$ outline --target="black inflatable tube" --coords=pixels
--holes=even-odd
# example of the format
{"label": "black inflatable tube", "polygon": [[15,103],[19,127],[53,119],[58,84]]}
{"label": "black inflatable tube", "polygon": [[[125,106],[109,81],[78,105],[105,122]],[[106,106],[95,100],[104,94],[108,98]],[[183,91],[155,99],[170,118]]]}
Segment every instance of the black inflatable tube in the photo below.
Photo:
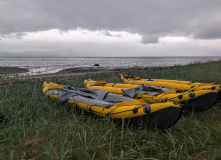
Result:
{"label": "black inflatable tube", "polygon": [[183,107],[179,108],[170,106],[170,107],[165,108],[158,111],[152,112],[154,113],[149,113],[146,115],[140,117],[132,118],[129,120],[132,121],[132,122],[142,126],[146,126],[149,128],[155,128],[155,127],[159,129],[166,129],[174,125],[179,120],[182,115],[183,111]]}
{"label": "black inflatable tube", "polygon": [[213,107],[217,101],[220,95],[220,92],[210,92],[212,93],[208,93],[198,97],[191,99],[190,100],[181,102],[181,104],[185,104],[184,109],[185,111],[196,112],[202,112],[207,110]]}

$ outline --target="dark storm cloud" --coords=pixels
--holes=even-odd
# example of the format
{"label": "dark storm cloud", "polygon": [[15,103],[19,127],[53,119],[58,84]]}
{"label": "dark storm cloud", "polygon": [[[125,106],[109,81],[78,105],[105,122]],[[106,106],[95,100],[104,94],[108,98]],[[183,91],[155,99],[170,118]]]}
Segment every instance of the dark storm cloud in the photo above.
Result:
{"label": "dark storm cloud", "polygon": [[112,0],[110,1],[104,0],[56,0],[0,0],[0,8],[1,12],[0,17],[0,35],[6,35],[13,32],[25,32],[46,30],[56,28],[60,29],[64,31],[69,29],[84,28],[91,30],[107,30],[126,31],[143,35],[143,43],[156,43],[159,37],[169,35],[191,35],[196,38],[203,39],[212,39],[221,38],[221,33],[220,29],[221,23],[221,13],[220,8],[221,4],[220,0],[207,1],[197,0],[187,0],[183,1],[171,0],[164,1],[160,0]]}

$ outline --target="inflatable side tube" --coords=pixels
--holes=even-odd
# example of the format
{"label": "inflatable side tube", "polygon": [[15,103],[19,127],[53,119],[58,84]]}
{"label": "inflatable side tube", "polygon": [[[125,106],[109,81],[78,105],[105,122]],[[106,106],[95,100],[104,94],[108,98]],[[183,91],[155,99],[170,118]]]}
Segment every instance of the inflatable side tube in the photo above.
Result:
{"label": "inflatable side tube", "polygon": [[218,95],[218,100],[221,100],[221,90],[219,90]]}
{"label": "inflatable side tube", "polygon": [[[160,110],[153,112],[150,113],[144,116],[136,117],[131,118],[130,121],[135,124],[137,125],[138,124],[142,126],[147,126],[148,128],[152,128],[156,127],[160,129],[165,129],[169,128],[177,123],[178,121],[181,117],[183,113],[183,107],[177,108],[179,107],[175,107],[172,105],[170,106],[169,106]],[[153,103],[151,107],[154,108]]]}

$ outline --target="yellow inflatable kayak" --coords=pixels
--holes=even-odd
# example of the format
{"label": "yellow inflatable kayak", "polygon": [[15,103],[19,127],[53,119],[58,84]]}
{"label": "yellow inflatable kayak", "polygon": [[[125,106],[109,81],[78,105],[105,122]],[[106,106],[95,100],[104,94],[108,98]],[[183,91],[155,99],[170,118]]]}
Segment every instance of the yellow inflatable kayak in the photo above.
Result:
{"label": "yellow inflatable kayak", "polygon": [[187,83],[190,81],[179,81],[179,83],[174,83],[177,81],[173,80],[165,80],[147,79],[142,79],[138,77],[128,76],[121,75],[121,79],[124,83],[129,84],[134,84],[138,85],[143,84],[150,85],[167,88],[172,88],[180,90],[185,90],[189,91],[202,90],[208,89],[217,90],[221,90],[221,86],[219,85],[215,85],[212,83],[201,83],[195,82],[191,83],[191,82],[188,84],[183,84],[187,82]]}
{"label": "yellow inflatable kayak", "polygon": [[162,102],[169,99],[180,103],[185,104],[184,109],[188,111],[192,111],[199,112],[207,110],[213,106],[216,102],[218,97],[218,92],[215,90],[207,90],[185,91],[181,91],[173,89],[170,89],[158,87],[143,85],[126,84],[116,83],[106,83],[105,81],[101,81],[85,80],[84,83],[86,88],[91,89],[98,89],[106,91],[112,93],[126,96],[137,99],[142,99],[149,103],[158,102]]}
{"label": "yellow inflatable kayak", "polygon": [[175,124],[179,119],[182,114],[183,107],[177,103],[170,101],[163,103],[159,103],[149,104],[142,100],[137,100],[132,98],[114,94],[100,90],[96,89],[91,89],[77,88],[60,85],[50,82],[44,82],[43,87],[43,94],[53,99],[57,99],[60,101],[65,101],[70,104],[78,108],[97,115],[104,117],[110,117],[113,119],[120,119],[124,118],[136,122],[140,122],[148,126],[156,126],[161,129],[167,128]]}

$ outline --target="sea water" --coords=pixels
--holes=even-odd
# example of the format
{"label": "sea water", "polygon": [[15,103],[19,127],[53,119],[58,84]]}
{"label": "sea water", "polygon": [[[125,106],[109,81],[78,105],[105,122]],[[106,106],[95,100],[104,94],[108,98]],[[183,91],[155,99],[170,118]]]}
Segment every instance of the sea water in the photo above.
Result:
{"label": "sea water", "polygon": [[219,57],[211,57],[207,56],[209,57],[129,57],[131,58],[125,57],[113,57],[109,58],[105,57],[96,57],[87,58],[89,57],[71,58],[0,58],[0,66],[13,66],[25,68],[28,68],[30,72],[27,74],[32,75],[41,74],[54,73],[64,69],[71,68],[88,67],[92,67],[95,65],[93,64],[98,64],[102,67],[107,68],[123,68],[140,66],[144,67],[161,66],[165,66],[184,65],[192,63],[214,61],[221,60],[221,56]]}

